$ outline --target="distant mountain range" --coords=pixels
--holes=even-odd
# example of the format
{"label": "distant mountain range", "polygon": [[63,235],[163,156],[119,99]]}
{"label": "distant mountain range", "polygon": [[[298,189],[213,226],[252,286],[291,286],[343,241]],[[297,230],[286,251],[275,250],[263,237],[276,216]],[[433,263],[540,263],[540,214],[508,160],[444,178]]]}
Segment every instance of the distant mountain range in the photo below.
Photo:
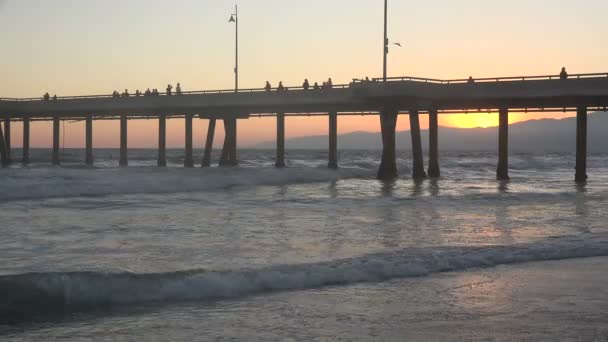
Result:
{"label": "distant mountain range", "polygon": [[[564,119],[545,119],[533,120],[515,123],[509,126],[509,149],[513,152],[545,153],[550,152],[575,152],[576,118],[566,118]],[[498,128],[463,128],[439,127],[439,141],[440,151],[496,151],[498,138]],[[588,152],[593,153],[608,153],[608,113],[593,113],[588,116]],[[379,132],[353,132],[338,136],[338,149],[375,150],[382,149],[381,136]],[[286,149],[326,149],[328,145],[328,137],[324,135],[292,138],[286,140]],[[409,130],[397,132],[397,147],[401,150],[411,148],[411,139]],[[266,141],[252,147],[262,149],[270,149],[275,148],[275,141]],[[421,131],[424,149],[428,148],[428,130]]]}

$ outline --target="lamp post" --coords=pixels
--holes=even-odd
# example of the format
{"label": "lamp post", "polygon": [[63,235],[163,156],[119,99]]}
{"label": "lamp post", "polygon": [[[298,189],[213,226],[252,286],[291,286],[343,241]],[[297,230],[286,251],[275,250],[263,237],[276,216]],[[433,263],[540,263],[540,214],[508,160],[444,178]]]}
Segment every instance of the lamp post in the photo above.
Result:
{"label": "lamp post", "polygon": [[384,29],[383,50],[383,81],[386,82],[387,80],[387,57],[389,49],[388,45],[389,45],[387,34],[387,24],[388,4],[388,0],[384,0]]}
{"label": "lamp post", "polygon": [[238,61],[239,63],[238,54],[238,5],[235,5],[235,11],[231,16],[229,22],[234,22],[235,24],[235,66],[234,70],[235,76],[235,92],[238,92]]}

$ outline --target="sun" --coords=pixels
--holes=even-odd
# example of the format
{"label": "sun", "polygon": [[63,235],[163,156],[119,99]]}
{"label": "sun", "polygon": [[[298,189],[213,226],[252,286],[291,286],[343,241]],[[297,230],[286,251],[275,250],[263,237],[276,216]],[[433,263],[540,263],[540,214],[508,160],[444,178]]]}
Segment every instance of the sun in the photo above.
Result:
{"label": "sun", "polygon": [[477,128],[479,127],[484,128],[498,126],[498,115],[495,113],[484,113],[482,114],[450,114],[442,115],[441,119],[442,125],[451,127],[464,128]]}

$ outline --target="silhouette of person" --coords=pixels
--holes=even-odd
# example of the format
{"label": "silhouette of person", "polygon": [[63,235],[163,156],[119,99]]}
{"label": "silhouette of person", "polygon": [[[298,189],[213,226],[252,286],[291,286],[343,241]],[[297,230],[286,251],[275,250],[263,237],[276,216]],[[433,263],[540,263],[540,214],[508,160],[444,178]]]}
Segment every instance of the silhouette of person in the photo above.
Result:
{"label": "silhouette of person", "polygon": [[57,101],[57,96],[58,95],[54,94],[52,99],[54,100],[52,101]]}
{"label": "silhouette of person", "polygon": [[472,76],[469,77],[467,82],[471,84],[474,83],[474,78],[473,80]]}
{"label": "silhouette of person", "polygon": [[43,96],[43,100],[48,101],[50,98],[50,96],[48,92],[46,92]]}
{"label": "silhouette of person", "polygon": [[149,96],[153,93],[150,91],[150,88],[147,88],[147,89],[144,94],[144,96]]}
{"label": "silhouette of person", "polygon": [[130,95],[127,89],[126,88],[123,94],[122,93],[123,97],[124,97],[126,98],[130,96]]}
{"label": "silhouette of person", "polygon": [[135,96],[138,97],[141,95],[141,92],[137,89],[135,93]]}
{"label": "silhouette of person", "polygon": [[166,90],[166,92],[167,96],[171,96],[172,94],[172,89],[173,89],[172,85],[168,84]]}
{"label": "silhouette of person", "polygon": [[308,90],[310,86],[309,83],[308,79],[305,79],[303,84],[303,88],[304,90]]}
{"label": "silhouette of person", "polygon": [[568,74],[565,67],[562,67],[560,74],[560,79],[562,80],[566,80],[568,78]]}
{"label": "silhouette of person", "polygon": [[283,92],[285,90],[285,86],[284,88],[282,81],[280,81],[278,86],[277,88],[277,92]]}
{"label": "silhouette of person", "polygon": [[182,91],[180,83],[178,82],[176,86],[176,93],[177,95],[181,95],[182,93]]}
{"label": "silhouette of person", "polygon": [[269,82],[268,80],[265,85],[265,88],[264,88],[266,92],[271,92],[271,90],[272,88],[270,83]]}
{"label": "silhouette of person", "polygon": [[328,88],[332,88],[333,87],[333,83],[331,77],[330,77],[327,82],[327,86]]}
{"label": "silhouette of person", "polygon": [[319,90],[320,88],[318,82],[315,82],[313,86],[314,91],[315,90]]}
{"label": "silhouette of person", "polygon": [[370,81],[369,77],[366,76],[365,79],[366,82],[369,82]]}

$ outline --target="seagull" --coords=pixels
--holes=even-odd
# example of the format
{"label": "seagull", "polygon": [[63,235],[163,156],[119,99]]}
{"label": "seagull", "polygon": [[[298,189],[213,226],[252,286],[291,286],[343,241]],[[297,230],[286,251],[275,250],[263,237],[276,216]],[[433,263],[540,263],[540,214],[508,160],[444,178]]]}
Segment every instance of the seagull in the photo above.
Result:
{"label": "seagull", "polygon": [[395,45],[399,47],[402,47],[401,43],[395,42],[397,43],[392,43]]}

